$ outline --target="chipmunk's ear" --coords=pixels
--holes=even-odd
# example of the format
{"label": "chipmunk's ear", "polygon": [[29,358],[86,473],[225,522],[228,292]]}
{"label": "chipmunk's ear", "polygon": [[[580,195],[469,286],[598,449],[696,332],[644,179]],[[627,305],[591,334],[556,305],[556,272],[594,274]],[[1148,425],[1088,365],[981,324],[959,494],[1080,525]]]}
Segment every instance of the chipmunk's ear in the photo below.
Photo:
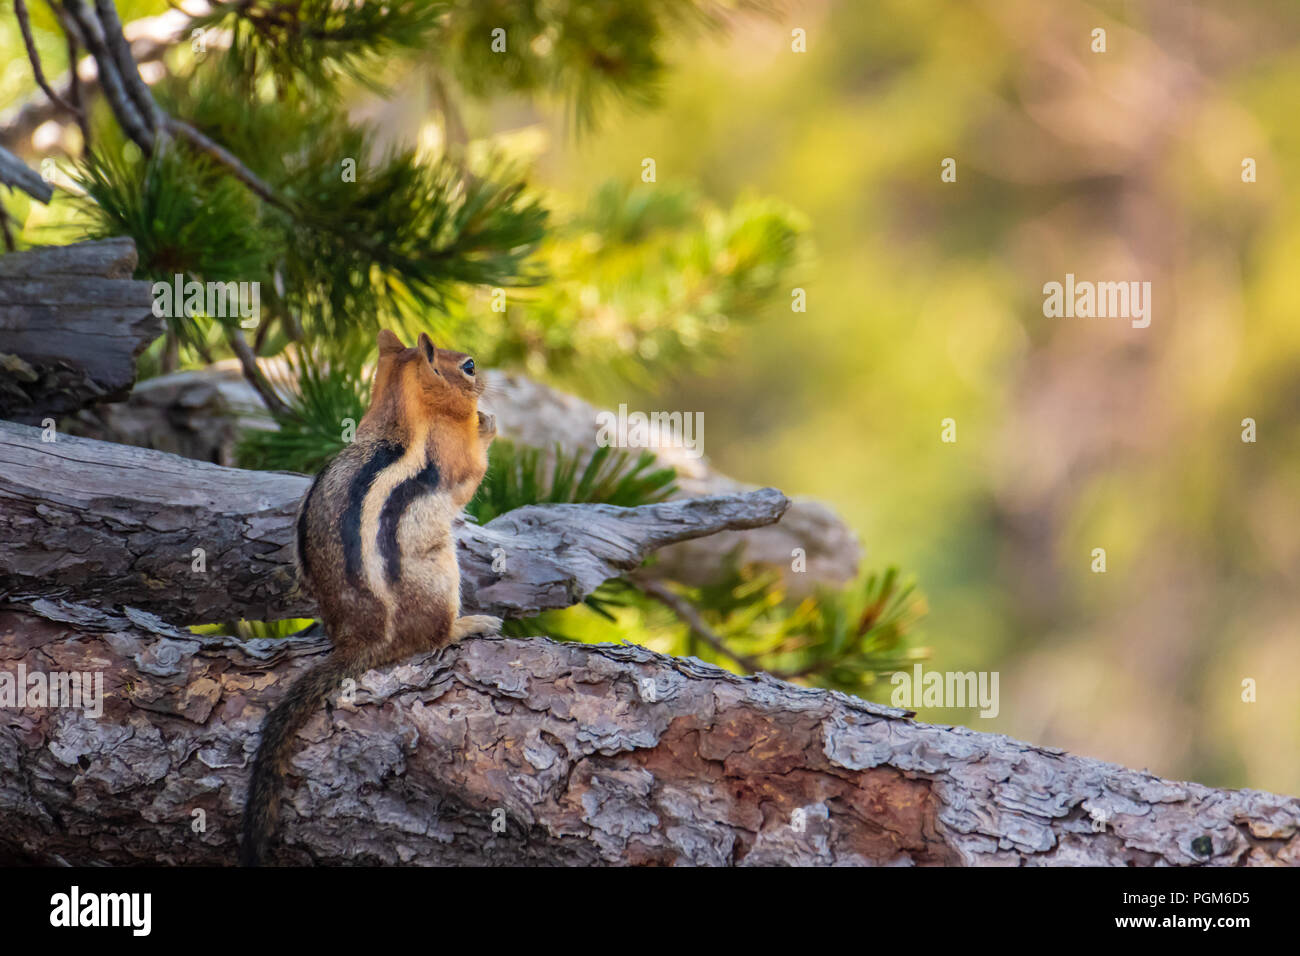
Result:
{"label": "chipmunk's ear", "polygon": [[387,329],[381,329],[378,334],[377,339],[378,350],[381,357],[394,354],[405,350],[405,347],[395,333]]}
{"label": "chipmunk's ear", "polygon": [[434,365],[437,354],[437,348],[432,341],[428,334],[422,332],[419,337],[417,344],[418,350],[424,355],[431,365]]}

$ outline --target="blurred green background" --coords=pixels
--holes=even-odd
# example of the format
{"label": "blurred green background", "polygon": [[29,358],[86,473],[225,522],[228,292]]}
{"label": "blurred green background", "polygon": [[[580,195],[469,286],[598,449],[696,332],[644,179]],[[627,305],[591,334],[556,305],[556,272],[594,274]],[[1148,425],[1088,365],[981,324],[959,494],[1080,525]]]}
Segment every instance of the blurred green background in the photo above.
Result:
{"label": "blurred green background", "polygon": [[[915,574],[928,601],[926,669],[1000,672],[1000,716],[986,721],[970,710],[921,710],[921,719],[971,726],[1208,784],[1300,793],[1300,297],[1293,279],[1300,256],[1300,8],[1293,1],[1076,3],[1069,0],[882,0],[874,2],[792,2],[772,17],[737,15],[724,30],[675,38],[655,106],[619,101],[586,126],[564,105],[500,94],[467,106],[463,120],[473,138],[493,136],[533,162],[536,181],[583,207],[605,182],[698,196],[720,209],[774,201],[798,214],[810,249],[784,277],[807,293],[807,312],[790,311],[790,288],[776,288],[714,363],[638,377],[635,389],[589,363],[562,370],[517,354],[517,364],[606,405],[705,412],[707,456],[728,475],[830,502],[862,536],[868,567],[896,564]],[[1136,330],[1124,319],[1044,318],[1042,286],[1069,273],[1081,279],[1152,282],[1152,325]],[[416,88],[393,100],[355,91],[350,106],[398,142],[424,137],[431,101]],[[0,24],[0,108],[31,95],[31,76],[10,17]],[[61,215],[20,204],[31,240]],[[123,19],[164,10],[162,3],[122,3]],[[655,159],[657,182],[641,184],[642,159]],[[1093,548],[1106,549],[1107,573],[1092,573]],[[941,421],[955,419],[958,441],[941,442]],[[1244,158],[1257,161],[1258,182],[1242,182]],[[956,182],[940,181],[943,159],[956,160]],[[1240,440],[1246,417],[1257,422],[1258,442]],[[1106,53],[1091,51],[1093,29],[1106,30]],[[805,31],[807,52],[792,51],[792,30]],[[1242,702],[1244,680],[1256,682],[1257,701]],[[595,331],[580,322],[572,331],[580,342]],[[562,298],[537,306],[566,312]]]}
{"label": "blurred green background", "polygon": [[[655,157],[660,185],[686,179],[723,204],[752,192],[779,197],[807,215],[817,255],[796,283],[808,291],[806,315],[775,308],[708,377],[683,376],[630,405],[671,397],[674,407],[704,410],[710,458],[726,472],[832,502],[862,535],[869,562],[895,562],[915,571],[928,599],[929,668],[1001,672],[1001,715],[985,721],[970,711],[923,711],[922,718],[994,730],[1168,775],[1212,783],[1300,793],[1300,293],[1295,285],[1300,249],[1300,7],[1293,3],[885,2],[801,3],[774,22],[746,21],[728,38],[680,51],[658,111],[611,117],[595,135],[575,140],[556,124],[544,174],[571,190],[618,170],[635,177],[643,157]],[[1083,278],[1151,281],[1154,319],[1145,330],[1118,319],[1044,318],[1042,286],[1070,272]],[[1093,547],[1107,549],[1107,573],[1091,573]],[[956,419],[958,442],[940,442],[940,421]],[[791,29],[807,31],[807,53],[791,53]],[[1258,422],[1258,443],[1240,441],[1244,417]],[[1107,29],[1107,53],[1090,51],[1093,28]],[[1242,158],[1257,160],[1258,182],[1242,183]],[[944,157],[957,160],[957,182],[939,181]],[[1243,679],[1257,682],[1257,702],[1242,702]]]}

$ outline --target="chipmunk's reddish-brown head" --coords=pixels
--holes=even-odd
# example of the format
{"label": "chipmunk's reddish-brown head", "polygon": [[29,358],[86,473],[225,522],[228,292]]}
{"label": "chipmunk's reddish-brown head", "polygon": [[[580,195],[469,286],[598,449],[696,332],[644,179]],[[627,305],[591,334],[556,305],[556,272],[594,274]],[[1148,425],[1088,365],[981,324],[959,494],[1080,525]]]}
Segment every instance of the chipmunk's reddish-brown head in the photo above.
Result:
{"label": "chipmunk's reddish-brown head", "polygon": [[416,345],[408,349],[392,331],[384,329],[378,335],[379,360],[372,392],[371,407],[362,423],[377,426],[391,422],[408,433],[436,419],[477,428],[477,400],[486,385],[478,374],[473,358],[466,354],[436,347],[427,334],[421,333]]}

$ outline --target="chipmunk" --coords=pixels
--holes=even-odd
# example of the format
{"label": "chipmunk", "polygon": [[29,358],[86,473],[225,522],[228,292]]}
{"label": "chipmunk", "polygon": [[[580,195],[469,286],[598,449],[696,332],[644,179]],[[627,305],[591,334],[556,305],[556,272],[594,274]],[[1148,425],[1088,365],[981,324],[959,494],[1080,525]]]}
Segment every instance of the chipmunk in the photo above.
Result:
{"label": "chipmunk", "polygon": [[460,578],[451,523],[474,494],[487,468],[487,449],[496,434],[494,417],[476,408],[484,384],[470,355],[437,348],[425,333],[409,349],[389,330],[378,333],[379,356],[370,406],[357,428],[355,440],[320,471],[304,498],[297,517],[297,561],[302,582],[316,600],[333,648],[329,657],[300,677],[265,719],[246,803],[241,863],[255,866],[264,859],[277,818],[281,784],[294,736],[346,679],[422,651],[444,647],[470,634],[499,632],[501,620],[488,616],[460,616]]}

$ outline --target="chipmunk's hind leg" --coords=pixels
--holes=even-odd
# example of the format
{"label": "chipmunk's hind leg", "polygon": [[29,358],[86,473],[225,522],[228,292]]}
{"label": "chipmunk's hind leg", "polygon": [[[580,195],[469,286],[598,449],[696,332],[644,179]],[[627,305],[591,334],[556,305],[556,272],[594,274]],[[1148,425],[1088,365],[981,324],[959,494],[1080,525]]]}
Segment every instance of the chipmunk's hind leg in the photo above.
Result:
{"label": "chipmunk's hind leg", "polygon": [[492,635],[499,634],[503,623],[500,618],[487,615],[471,615],[457,618],[452,624],[449,643],[454,643],[467,636],[476,635]]}

